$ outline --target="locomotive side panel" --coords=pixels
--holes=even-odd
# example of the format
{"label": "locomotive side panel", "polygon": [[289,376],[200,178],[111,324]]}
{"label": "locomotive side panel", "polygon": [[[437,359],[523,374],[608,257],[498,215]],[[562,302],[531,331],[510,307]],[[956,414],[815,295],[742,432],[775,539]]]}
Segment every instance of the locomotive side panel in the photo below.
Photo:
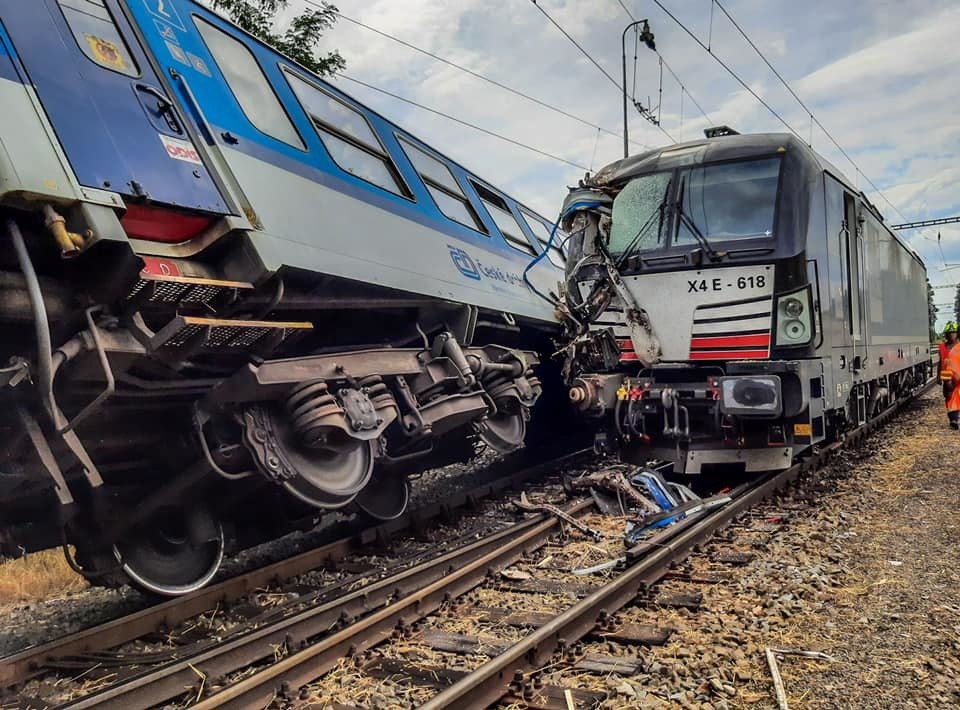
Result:
{"label": "locomotive side panel", "polygon": [[926,361],[929,341],[925,270],[915,255],[871,213],[867,212],[863,226],[866,272],[864,301],[869,330],[868,362],[883,375]]}

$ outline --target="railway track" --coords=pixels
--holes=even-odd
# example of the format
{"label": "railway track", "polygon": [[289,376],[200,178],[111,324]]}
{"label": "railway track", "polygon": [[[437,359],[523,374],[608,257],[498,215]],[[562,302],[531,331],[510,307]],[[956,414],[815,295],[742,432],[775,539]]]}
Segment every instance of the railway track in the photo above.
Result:
{"label": "railway track", "polygon": [[528,465],[529,456],[520,456],[492,465],[470,489],[456,491],[442,500],[418,506],[396,519],[371,526],[352,524],[340,525],[333,541],[302,553],[224,580],[188,595],[167,600],[141,610],[0,659],[0,688],[8,688],[56,668],[74,666],[82,668],[85,659],[97,660],[97,655],[142,637],[174,628],[177,624],[241,600],[258,590],[317,569],[333,566],[376,545],[382,545],[401,532],[423,530],[434,521],[447,519],[458,512],[474,508],[480,502],[586,459],[590,450],[577,450]]}
{"label": "railway track", "polygon": [[[543,684],[540,678],[544,667],[567,667],[607,673],[641,663],[637,656],[584,654],[582,640],[589,638],[627,639],[628,643],[655,644],[656,629],[634,628],[624,633],[616,612],[649,596],[651,589],[671,574],[670,570],[732,522],[833,457],[843,446],[860,440],[895,413],[908,399],[791,468],[730,490],[728,503],[687,518],[627,550],[622,566],[609,580],[594,584],[596,580],[576,582],[545,564],[573,538],[563,535],[568,525],[552,514],[540,514],[330,600],[317,603],[190,654],[171,659],[140,658],[144,668],[64,706],[75,708],[100,707],[149,707],[174,702],[200,708],[294,706],[310,700],[313,689],[330,672],[351,665],[374,678],[403,679],[404,684],[425,686],[414,701],[423,708],[482,707],[505,701],[546,708],[591,707],[601,699],[581,690]],[[557,614],[512,612],[482,605],[483,591],[504,588],[563,591],[576,598]],[[492,643],[428,628],[431,620],[460,615],[480,615],[502,627],[528,629],[514,639]],[[397,644],[424,643],[441,652],[471,656],[468,667],[420,666],[384,649]],[[565,511],[597,527],[602,516],[592,510],[592,501],[577,501]],[[515,578],[518,565],[536,571],[542,568],[549,578]]]}

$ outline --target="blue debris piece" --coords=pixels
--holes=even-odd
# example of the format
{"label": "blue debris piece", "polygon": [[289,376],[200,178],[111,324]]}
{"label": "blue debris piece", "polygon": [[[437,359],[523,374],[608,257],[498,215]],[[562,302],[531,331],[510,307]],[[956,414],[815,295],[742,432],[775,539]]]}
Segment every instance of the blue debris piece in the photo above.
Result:
{"label": "blue debris piece", "polygon": [[[686,486],[666,481],[658,472],[647,469],[641,469],[631,476],[630,481],[635,486],[645,488],[656,503],[663,511],[662,515],[655,516],[650,520],[639,524],[629,523],[625,534],[627,545],[635,544],[646,531],[665,527],[686,517],[689,505],[702,499]],[[685,508],[672,515],[667,514],[679,506]]]}
{"label": "blue debris piece", "polygon": [[678,501],[671,492],[670,486],[660,474],[654,471],[647,469],[641,469],[630,478],[632,484],[645,487],[657,505],[665,511],[667,511],[677,506]]}

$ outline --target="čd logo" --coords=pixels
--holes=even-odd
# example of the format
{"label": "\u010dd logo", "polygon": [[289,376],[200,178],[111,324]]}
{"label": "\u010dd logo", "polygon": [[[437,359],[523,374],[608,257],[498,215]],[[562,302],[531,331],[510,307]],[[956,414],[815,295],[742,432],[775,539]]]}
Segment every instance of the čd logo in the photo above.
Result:
{"label": "\u010dd logo", "polygon": [[463,249],[448,245],[449,253],[454,264],[460,272],[460,273],[469,278],[475,280],[480,280],[481,276],[477,266],[473,260]]}

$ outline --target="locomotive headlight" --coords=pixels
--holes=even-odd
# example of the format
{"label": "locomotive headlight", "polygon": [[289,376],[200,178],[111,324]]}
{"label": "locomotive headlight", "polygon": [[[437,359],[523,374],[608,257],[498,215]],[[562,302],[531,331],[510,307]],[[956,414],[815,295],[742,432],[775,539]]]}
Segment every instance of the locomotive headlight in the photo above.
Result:
{"label": "locomotive headlight", "polygon": [[776,299],[776,346],[791,346],[807,344],[810,340],[812,333],[810,295],[810,287],[780,296]]}
{"label": "locomotive headlight", "polygon": [[781,383],[778,376],[736,376],[720,378],[721,397],[720,402],[721,413],[745,416],[777,417],[782,413]]}
{"label": "locomotive headlight", "polygon": [[798,318],[804,313],[804,305],[800,299],[793,297],[789,297],[783,300],[783,309],[786,314],[787,315],[793,318]]}

